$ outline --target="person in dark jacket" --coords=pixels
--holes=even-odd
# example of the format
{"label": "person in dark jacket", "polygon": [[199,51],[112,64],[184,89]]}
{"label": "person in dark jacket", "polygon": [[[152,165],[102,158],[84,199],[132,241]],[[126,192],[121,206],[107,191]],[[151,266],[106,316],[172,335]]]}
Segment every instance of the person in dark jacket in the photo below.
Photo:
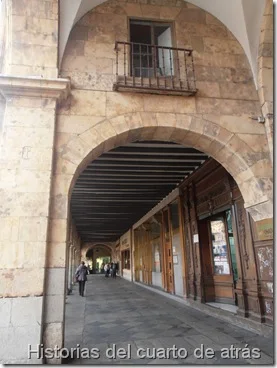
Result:
{"label": "person in dark jacket", "polygon": [[112,274],[111,272],[112,278],[116,278],[117,267],[117,263],[114,262],[112,265]]}
{"label": "person in dark jacket", "polygon": [[79,292],[80,296],[84,297],[85,284],[87,280],[88,269],[87,268],[84,261],[82,261],[80,265],[78,267],[75,273],[76,279],[78,281],[79,285]]}

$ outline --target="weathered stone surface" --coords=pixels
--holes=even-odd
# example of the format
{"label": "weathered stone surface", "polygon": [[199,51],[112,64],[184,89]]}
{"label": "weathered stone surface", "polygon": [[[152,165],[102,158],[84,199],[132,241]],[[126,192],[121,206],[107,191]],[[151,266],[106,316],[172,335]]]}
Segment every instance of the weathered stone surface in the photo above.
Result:
{"label": "weathered stone surface", "polygon": [[10,323],[11,325],[20,327],[27,326],[36,326],[41,324],[42,316],[42,297],[30,297],[28,298],[14,298],[12,301],[11,315],[11,319]]}
{"label": "weathered stone surface", "polygon": [[63,287],[65,279],[65,268],[47,268],[46,271],[47,269],[46,285],[47,295],[51,296],[60,295],[63,293]]}
{"label": "weathered stone surface", "polygon": [[57,268],[64,267],[65,263],[66,248],[66,242],[54,242],[52,241],[48,248],[47,267],[52,268]]}
{"label": "weathered stone surface", "polygon": [[209,24],[213,24],[222,25],[221,21],[220,20],[209,13],[206,13],[206,23]]}
{"label": "weathered stone surface", "polygon": [[63,323],[59,322],[55,323],[49,323],[45,325],[45,327],[43,337],[43,343],[48,347],[53,347],[53,349],[55,345],[60,346],[64,345],[63,344],[63,333],[62,335],[63,327]]}
{"label": "weathered stone surface", "polygon": [[144,111],[144,100],[142,95],[129,94],[125,94],[107,93],[107,107],[106,105],[107,110],[106,111],[107,117],[111,117],[120,115],[133,112],[137,112]]}
{"label": "weathered stone surface", "polygon": [[211,97],[220,98],[221,96],[219,84],[215,82],[203,81],[197,81],[196,84],[196,88],[198,89],[197,96],[200,97]]}
{"label": "weathered stone surface", "polygon": [[202,9],[198,8],[183,8],[176,19],[180,22],[187,22],[200,24],[206,22],[206,15],[204,11]]}
{"label": "weathered stone surface", "polygon": [[67,227],[67,223],[66,219],[52,219],[50,222],[49,236],[49,240],[52,242],[61,242],[66,241],[66,239],[67,233],[66,235]]}
{"label": "weathered stone surface", "polygon": [[[36,348],[41,341],[40,339],[41,329],[40,325],[36,324],[31,326],[23,326],[19,327],[15,326],[11,326],[4,328],[0,328],[0,349],[1,363],[5,364],[30,364],[30,360],[28,358],[28,347],[29,343],[32,347]],[[32,355],[32,364],[42,364],[41,359],[37,359],[36,355]]]}
{"label": "weathered stone surface", "polygon": [[[30,269],[24,268],[26,269],[4,269],[0,270],[0,275],[2,280],[5,280],[0,285],[0,295],[3,297],[30,296],[41,296],[43,292],[44,280],[44,274],[43,269],[39,269],[34,268]],[[21,286],[24,285],[24,288]]]}
{"label": "weathered stone surface", "polygon": [[195,113],[195,98],[186,98],[170,96],[154,96],[154,95],[150,98],[144,95],[144,107],[145,111],[150,112],[161,112],[176,113],[174,112],[183,113]]}
{"label": "weathered stone surface", "polygon": [[70,114],[74,115],[91,116],[105,116],[106,112],[106,93],[104,92],[91,91],[79,90],[74,90],[72,94],[70,105]]}
{"label": "weathered stone surface", "polygon": [[220,119],[220,125],[232,132],[244,134],[245,133],[251,132],[254,134],[259,134],[264,135],[264,127],[260,124],[250,118],[248,114],[245,114],[237,116],[227,115],[221,115],[219,119]]}
{"label": "weathered stone surface", "polygon": [[59,322],[63,321],[64,309],[64,295],[52,295],[46,297],[45,310],[46,310],[45,317],[44,319],[45,323],[52,323]]}
{"label": "weathered stone surface", "polygon": [[56,131],[58,132],[74,134],[80,134],[94,126],[98,123],[103,119],[102,117],[94,116],[90,116],[84,115],[86,116],[74,115],[58,115],[57,118],[57,124]]}
{"label": "weathered stone surface", "polygon": [[9,299],[1,298],[0,301],[0,311],[1,315],[0,324],[0,329],[4,327],[9,327],[11,318],[12,300],[13,299]]}
{"label": "weathered stone surface", "polygon": [[226,99],[230,98],[234,99],[251,100],[257,101],[258,97],[257,92],[253,84],[233,83],[221,83],[220,85],[220,89],[221,97]]}
{"label": "weathered stone surface", "polygon": [[20,239],[20,241],[30,241],[41,242],[46,241],[47,231],[46,233],[47,226],[47,222],[48,222],[46,217],[20,217],[19,222],[19,226],[18,239]]}
{"label": "weathered stone surface", "polygon": [[218,40],[207,37],[207,39],[205,36],[204,41],[204,51],[207,52],[211,52],[227,54],[243,54],[243,50],[239,43],[237,41],[231,40]]}

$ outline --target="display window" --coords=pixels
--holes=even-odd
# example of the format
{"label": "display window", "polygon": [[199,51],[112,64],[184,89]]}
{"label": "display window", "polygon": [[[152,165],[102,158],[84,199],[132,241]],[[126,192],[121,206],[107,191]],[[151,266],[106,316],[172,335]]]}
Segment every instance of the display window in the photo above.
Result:
{"label": "display window", "polygon": [[209,220],[211,241],[212,247],[212,252],[213,270],[215,275],[228,275],[233,274],[234,280],[236,281],[238,276],[236,259],[234,238],[232,226],[232,219],[231,210],[228,210],[218,215],[214,216]]}
{"label": "display window", "polygon": [[127,269],[130,270],[130,250],[126,250],[122,252],[122,267],[123,269]]}

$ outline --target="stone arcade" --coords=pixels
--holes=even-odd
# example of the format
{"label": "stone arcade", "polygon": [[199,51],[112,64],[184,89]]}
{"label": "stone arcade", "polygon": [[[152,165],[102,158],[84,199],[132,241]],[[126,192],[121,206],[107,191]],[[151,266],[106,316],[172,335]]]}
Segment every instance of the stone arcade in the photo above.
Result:
{"label": "stone arcade", "polygon": [[[81,259],[85,260],[89,251],[105,250],[113,259],[119,262],[121,275],[129,280],[143,283],[183,297],[191,303],[226,303],[236,305],[241,318],[261,329],[269,328],[273,323],[273,106],[273,3],[269,0],[221,2],[198,0],[120,0],[98,1],[96,7],[93,0],[27,0],[5,0],[1,2],[0,57],[0,113],[1,133],[0,176],[0,342],[0,357],[3,362],[27,363],[26,344],[63,347],[65,296],[74,281],[73,272]],[[149,195],[122,195],[116,180],[119,166],[129,174],[135,174],[145,166],[149,166],[155,181],[160,177],[156,174],[167,161],[151,158],[151,154],[161,155],[167,143],[171,146],[171,163],[167,165],[168,182],[172,184],[173,166],[191,167],[180,179],[176,173],[174,184],[163,197],[151,202]],[[139,211],[136,202],[145,200],[148,204],[133,222],[114,226],[118,212],[107,222],[103,208],[96,213],[85,209],[98,201],[103,204],[112,190],[122,203],[117,207]],[[148,157],[144,160],[137,157],[127,165],[123,156],[132,145],[145,144]],[[98,173],[103,194],[88,194],[95,176],[90,171]],[[173,158],[174,144],[183,145],[184,164]],[[150,188],[150,172],[140,183],[140,189]],[[98,226],[101,210],[103,228],[93,228],[94,215]],[[132,193],[130,180],[126,177],[126,191]],[[156,142],[162,151],[157,151],[151,142]],[[105,170],[110,171],[110,178],[101,174]],[[200,163],[197,155],[204,156]],[[131,202],[126,208],[123,201]]]}

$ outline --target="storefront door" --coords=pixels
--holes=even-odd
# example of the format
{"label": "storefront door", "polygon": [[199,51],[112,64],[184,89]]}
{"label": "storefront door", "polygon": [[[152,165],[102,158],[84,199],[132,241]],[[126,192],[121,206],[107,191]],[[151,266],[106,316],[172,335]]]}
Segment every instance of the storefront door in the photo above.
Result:
{"label": "storefront door", "polygon": [[169,211],[167,208],[163,213],[163,228],[164,248],[165,270],[165,285],[167,292],[174,293],[174,280],[173,261],[172,248],[170,231],[169,222]]}
{"label": "storefront door", "polygon": [[235,304],[235,293],[234,291],[237,278],[237,269],[233,231],[232,224],[231,210],[228,210],[204,220],[200,222],[200,241],[202,265],[204,276],[204,290],[206,303],[211,301]]}

